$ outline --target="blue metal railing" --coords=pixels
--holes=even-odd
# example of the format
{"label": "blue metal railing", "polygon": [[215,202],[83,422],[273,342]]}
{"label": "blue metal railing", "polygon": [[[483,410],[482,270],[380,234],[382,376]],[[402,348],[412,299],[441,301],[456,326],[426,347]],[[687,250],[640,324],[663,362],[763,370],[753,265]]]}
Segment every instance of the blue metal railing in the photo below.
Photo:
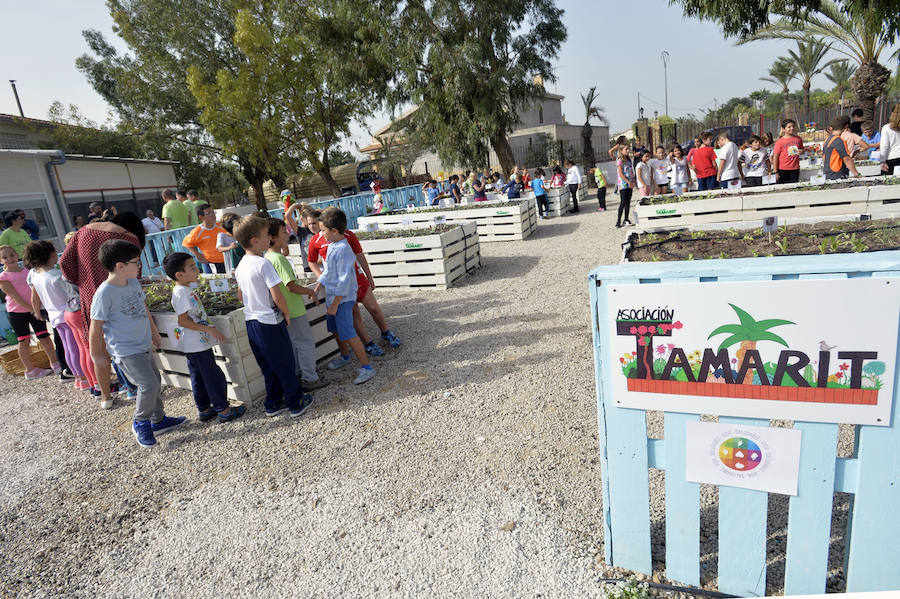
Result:
{"label": "blue metal railing", "polygon": [[[177,251],[185,251],[182,242],[195,226],[181,228],[147,235],[145,248],[142,253],[143,276],[164,274],[161,265],[163,259],[167,254]],[[338,207],[347,215],[349,228],[356,228],[358,217],[366,215],[372,207],[374,193],[363,193],[309,204],[320,210],[330,206]],[[416,206],[424,206],[425,198],[420,186],[415,185],[404,187],[382,190],[383,211],[393,210],[405,207],[411,203]],[[269,210],[271,217],[284,218],[284,208]]]}

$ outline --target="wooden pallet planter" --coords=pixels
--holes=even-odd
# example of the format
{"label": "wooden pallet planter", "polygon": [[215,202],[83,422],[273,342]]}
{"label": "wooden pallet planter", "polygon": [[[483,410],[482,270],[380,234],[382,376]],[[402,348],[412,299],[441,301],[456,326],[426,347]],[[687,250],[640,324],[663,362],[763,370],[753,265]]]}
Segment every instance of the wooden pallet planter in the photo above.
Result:
{"label": "wooden pallet planter", "polygon": [[567,187],[560,187],[556,188],[547,188],[547,192],[548,212],[550,216],[560,217],[572,211],[572,206],[570,193]]}
{"label": "wooden pallet planter", "polygon": [[[0,363],[5,371],[10,375],[19,376],[24,375],[25,369],[19,356],[17,345],[12,345],[4,350],[0,355]],[[28,345],[33,367],[35,368],[50,369],[50,362],[40,342]]]}
{"label": "wooden pallet planter", "polygon": [[[247,333],[243,308],[224,315],[210,316],[210,324],[216,327],[226,338],[225,342],[212,346],[216,360],[226,377],[228,398],[250,406],[265,395],[265,382],[251,349]],[[177,323],[176,314],[169,312],[152,313],[163,340],[161,351],[153,352],[154,362],[160,370],[164,385],[190,390],[191,386],[186,356],[169,339],[168,334]],[[319,363],[333,356],[337,351],[337,345],[330,333],[326,331],[324,297],[324,289],[319,294],[320,305],[316,306],[307,300],[307,315],[316,340],[316,358]]]}
{"label": "wooden pallet planter", "polygon": [[900,216],[900,185],[882,185],[869,188],[869,193],[867,202],[866,213],[878,218],[886,218]]}
{"label": "wooden pallet planter", "polygon": [[465,209],[430,211],[422,211],[410,210],[382,215],[359,217],[359,227],[364,230],[368,223],[377,223],[380,228],[389,225],[432,225],[436,217],[444,216],[447,224],[469,222],[476,222],[479,242],[510,241],[527,239],[537,228],[537,217],[536,204],[533,197],[522,199],[514,205],[509,206],[489,205]]}
{"label": "wooden pallet planter", "polygon": [[723,222],[742,219],[742,207],[743,201],[741,197],[728,196],[720,198],[703,199],[661,204],[638,205],[635,209],[639,225],[664,227],[671,226],[684,226],[690,224],[718,222]]}
{"label": "wooden pallet planter", "polygon": [[779,215],[789,212],[792,217],[811,217],[837,215],[862,214],[866,212],[869,188],[865,187],[855,187],[842,189],[828,189],[809,191],[799,191],[770,194],[759,193],[743,196],[743,220],[759,220],[767,216]]}
{"label": "wooden pallet planter", "polygon": [[401,238],[360,240],[377,287],[425,287],[445,289],[480,265],[480,248],[476,222],[463,222],[459,227],[440,233]]}

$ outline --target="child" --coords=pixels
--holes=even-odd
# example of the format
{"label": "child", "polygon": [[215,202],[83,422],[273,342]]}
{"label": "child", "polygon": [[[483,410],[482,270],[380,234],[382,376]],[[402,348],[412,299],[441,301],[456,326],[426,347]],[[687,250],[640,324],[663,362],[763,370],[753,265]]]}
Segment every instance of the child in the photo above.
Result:
{"label": "child", "polygon": [[881,133],[879,131],[875,131],[873,121],[867,120],[862,123],[862,140],[866,143],[869,148],[867,152],[866,157],[871,160],[873,152],[880,150]]}
{"label": "child", "polygon": [[620,198],[618,210],[616,227],[619,228],[625,224],[630,225],[630,203],[634,187],[636,183],[634,169],[629,154],[630,150],[627,145],[621,145],[619,151],[619,156],[617,160],[617,186]]}
{"label": "child", "polygon": [[[167,431],[182,424],[185,417],[166,417],[160,394],[161,384],[160,373],[154,365],[150,353],[151,347],[161,347],[161,338],[145,304],[145,295],[137,279],[141,264],[139,247],[125,240],[108,240],[101,245],[98,252],[98,260],[110,275],[98,288],[92,300],[90,318],[89,347],[96,370],[109,369],[109,360],[103,346],[105,340],[109,355],[118,365],[129,381],[138,386],[132,429],[140,445],[147,448],[156,445],[155,434]],[[101,407],[107,409],[113,407],[109,388],[101,388],[102,398]]]}
{"label": "child", "polygon": [[740,179],[741,175],[739,167],[739,150],[736,144],[731,141],[726,131],[723,130],[718,136],[718,141],[720,148],[719,156],[721,161],[717,168],[717,180],[722,189],[727,189],[732,182]]}
{"label": "child", "polygon": [[717,171],[716,160],[716,154],[712,147],[712,134],[708,132],[701,134],[701,146],[693,150],[691,154],[691,164],[695,172],[697,179],[699,191],[711,190],[715,188]]}
{"label": "child", "polygon": [[266,394],[265,405],[266,415],[270,417],[289,411],[291,417],[299,417],[313,402],[312,396],[303,392],[295,373],[296,363],[288,330],[290,322],[289,308],[281,290],[282,281],[272,264],[263,257],[269,246],[268,221],[251,214],[241,219],[234,227],[234,237],[247,252],[234,272],[239,289],[239,297],[243,303],[248,336],[251,348],[265,378]]}
{"label": "child", "polygon": [[289,311],[288,333],[293,347],[296,364],[296,374],[300,377],[304,389],[312,390],[324,387],[329,384],[319,377],[316,370],[315,339],[306,314],[306,301],[303,296],[308,296],[318,305],[317,294],[310,289],[299,285],[294,269],[284,254],[288,246],[288,234],[283,220],[274,218],[268,218],[268,230],[270,237],[270,248],[264,256],[274,267],[282,282],[281,291],[285,298]]}
{"label": "child", "polygon": [[516,199],[520,198],[521,182],[520,174],[514,174],[502,189],[502,193],[507,193],[508,199]]}
{"label": "child", "polygon": [[597,197],[599,206],[597,211],[602,212],[606,210],[606,200],[607,184],[604,173],[600,167],[595,167],[591,169],[597,185]]}
{"label": "child", "polygon": [[216,249],[223,254],[226,261],[226,272],[231,272],[239,263],[244,254],[244,250],[240,246],[232,235],[234,225],[240,220],[240,216],[234,213],[225,213],[222,219],[222,226],[225,231],[218,234],[216,240]]}
{"label": "child", "polygon": [[545,188],[544,175],[543,169],[539,168],[535,170],[535,177],[532,181],[532,188],[534,192],[539,214],[539,219],[544,219],[547,214],[548,216],[549,206]]}
{"label": "child", "polygon": [[317,282],[326,288],[327,320],[328,331],[336,333],[341,354],[328,364],[329,369],[338,369],[349,363],[348,343],[361,365],[353,382],[359,384],[366,382],[375,376],[362,343],[354,330],[352,309],[355,304],[357,293],[357,283],[355,273],[356,258],[345,237],[347,221],[344,212],[334,208],[329,208],[322,212],[320,221],[321,233],[330,244],[322,271]]}
{"label": "child", "polygon": [[189,233],[182,243],[200,262],[205,273],[226,273],[223,253],[217,249],[218,245],[217,236],[228,233],[224,228],[216,223],[216,217],[214,209],[208,204],[202,204],[196,211],[202,222]]}
{"label": "child", "polygon": [[450,182],[449,193],[452,200],[454,204],[459,204],[462,199],[460,189],[458,184],[459,176],[455,174],[451,175],[449,180]]}
{"label": "child", "polygon": [[[0,245],[0,261],[5,269],[0,274],[0,288],[6,296],[6,308],[9,320],[18,340],[18,354],[25,370],[24,375],[26,380],[37,379],[61,370],[59,364],[56,360],[55,349],[47,331],[43,318],[37,318],[30,301],[31,291],[27,283],[28,269],[23,269],[19,264],[19,255],[13,247],[8,245]],[[36,368],[31,361],[29,328],[33,331],[42,346],[51,366],[51,370]]]}
{"label": "child", "polygon": [[27,276],[27,281],[31,288],[30,301],[34,314],[41,314],[41,306],[45,307],[51,326],[56,330],[64,347],[66,358],[70,368],[75,376],[74,386],[80,390],[88,390],[90,386],[81,367],[80,351],[74,337],[74,333],[64,320],[68,301],[67,294],[62,282],[62,273],[56,266],[58,257],[55,247],[48,240],[31,241],[26,247],[22,262],[31,269]]}
{"label": "child", "polygon": [[770,164],[767,151],[762,146],[762,139],[756,135],[751,135],[749,142],[749,147],[742,151],[740,155],[739,168],[741,172],[741,176],[748,187],[753,187],[762,185],[762,178],[769,172]]}
{"label": "child", "polygon": [[[85,326],[81,303],[80,293],[78,287],[62,277],[61,282],[67,298],[67,303],[64,315],[64,321],[73,333],[79,353],[81,369],[89,384],[88,390],[95,398],[101,395],[94,371],[94,366],[90,354],[88,340],[85,334]],[[64,242],[67,246],[76,233],[73,231],[65,235]]]}
{"label": "child", "polygon": [[564,179],[564,176],[561,168],[557,163],[552,170],[553,174],[550,182],[550,186],[555,188],[558,187],[562,187]]}
{"label": "child", "polygon": [[656,187],[656,193],[661,194],[665,194],[669,193],[669,181],[668,177],[669,163],[664,146],[660,145],[655,148],[655,157],[650,160],[650,166],[653,172],[653,182]]}
{"label": "child", "polygon": [[[389,329],[385,315],[372,291],[375,285],[370,267],[357,237],[352,231],[346,230],[345,237],[356,256],[357,263],[356,267],[357,279],[357,302],[363,304],[375,322],[381,332],[382,338],[395,348],[401,345],[399,338]],[[319,277],[323,269],[317,264],[325,259],[329,242],[320,229],[320,223],[321,213],[316,212],[316,216],[311,216],[309,220],[309,227],[316,233],[309,245],[309,261],[310,269]],[[368,354],[379,357],[384,355],[384,351],[375,343],[369,337],[358,306],[354,304],[353,308],[354,326]]]}
{"label": "child", "polygon": [[175,281],[171,302],[174,311],[177,316],[180,330],[180,351],[184,352],[187,361],[195,403],[198,410],[198,417],[201,422],[206,422],[218,416],[219,422],[228,422],[242,416],[247,408],[243,405],[230,406],[226,394],[227,390],[225,376],[215,361],[210,336],[219,344],[226,339],[214,326],[210,326],[205,308],[191,287],[198,279],[200,272],[192,256],[183,252],[176,252],[166,256],[163,262],[163,268],[169,278]]}
{"label": "child", "polygon": [[672,189],[676,195],[681,195],[688,190],[691,182],[690,171],[687,166],[687,162],[683,155],[683,151],[680,145],[675,144],[672,148],[669,158],[672,181]]}
{"label": "child", "polygon": [[795,183],[799,182],[800,160],[801,154],[805,152],[802,139],[796,135],[797,123],[792,119],[785,119],[782,123],[783,135],[775,142],[772,154],[772,169],[776,175],[776,181],[781,184],[788,183]]}
{"label": "child", "polygon": [[641,154],[640,159],[636,166],[636,180],[640,196],[645,197],[650,196],[654,188],[652,168],[649,163],[651,154],[648,150],[644,150]]}

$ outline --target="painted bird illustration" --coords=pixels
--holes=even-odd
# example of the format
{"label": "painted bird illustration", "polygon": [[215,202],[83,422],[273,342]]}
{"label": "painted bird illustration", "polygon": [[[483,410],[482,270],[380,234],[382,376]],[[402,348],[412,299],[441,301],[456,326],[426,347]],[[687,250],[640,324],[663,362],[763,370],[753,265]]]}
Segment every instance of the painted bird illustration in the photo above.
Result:
{"label": "painted bird illustration", "polygon": [[820,351],[824,351],[829,352],[836,347],[838,346],[834,345],[829,345],[823,340],[819,342],[819,347]]}

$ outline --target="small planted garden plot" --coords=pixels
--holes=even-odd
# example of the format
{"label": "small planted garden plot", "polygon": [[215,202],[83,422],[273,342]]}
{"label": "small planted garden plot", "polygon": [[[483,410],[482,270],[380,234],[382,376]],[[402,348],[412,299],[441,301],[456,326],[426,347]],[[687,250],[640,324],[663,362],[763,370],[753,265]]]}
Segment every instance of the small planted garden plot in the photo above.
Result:
{"label": "small planted garden plot", "polygon": [[871,221],[822,222],[814,224],[800,224],[779,227],[776,232],[769,234],[760,229],[752,230],[714,230],[694,231],[682,230],[665,233],[632,233],[626,245],[625,260],[637,262],[691,260],[710,258],[730,258],[867,252],[900,249],[900,219],[883,219]]}
{"label": "small planted garden plot", "polygon": [[400,228],[357,232],[377,287],[429,287],[445,289],[480,265],[480,248],[476,222],[463,222],[458,224],[440,225],[416,229]]}
{"label": "small planted garden plot", "polygon": [[547,188],[548,211],[550,216],[560,217],[568,213],[572,210],[571,196],[568,187],[557,187],[555,188]]}
{"label": "small planted garden plot", "polygon": [[480,242],[523,240],[531,235],[537,228],[537,215],[534,197],[489,204],[479,203],[441,207],[411,209],[394,211],[379,215],[373,215],[359,218],[359,228],[365,231],[372,222],[382,228],[389,225],[414,227],[433,224],[442,217],[448,223],[476,222]]}
{"label": "small planted garden plot", "polygon": [[[218,277],[200,280],[197,292],[209,316],[209,323],[217,328],[227,340],[212,347],[216,360],[226,377],[228,398],[253,406],[253,402],[265,395],[265,383],[260,369],[252,353],[247,335],[243,309],[237,298],[237,288],[233,278]],[[177,317],[171,310],[171,298],[172,282],[151,282],[143,284],[147,299],[147,303],[163,341],[161,351],[153,353],[155,363],[162,373],[163,384],[184,389],[191,389],[187,360],[178,341],[181,330],[177,325]],[[324,288],[320,293],[318,306],[307,299],[307,315],[316,340],[316,361],[326,360],[337,352],[337,346],[331,334],[327,332],[325,321]],[[210,280],[223,281],[223,291],[215,291],[210,288]],[[314,281],[300,282],[311,285]]]}

